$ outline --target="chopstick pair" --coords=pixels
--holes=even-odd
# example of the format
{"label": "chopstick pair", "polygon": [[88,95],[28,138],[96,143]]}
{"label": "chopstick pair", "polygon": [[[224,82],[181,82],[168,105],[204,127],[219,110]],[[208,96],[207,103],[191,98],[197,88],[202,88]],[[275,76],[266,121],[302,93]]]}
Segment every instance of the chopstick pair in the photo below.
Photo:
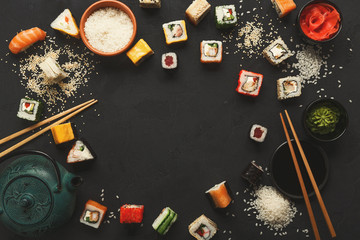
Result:
{"label": "chopstick pair", "polygon": [[18,148],[31,141],[49,130],[53,127],[62,123],[66,121],[72,117],[98,102],[98,100],[93,99],[78,105],[72,108],[51,117],[35,124],[8,136],[0,140],[0,145],[15,138],[20,136],[41,126],[59,118],[62,117],[61,119],[41,130],[37,132],[16,144],[11,147],[0,153],[0,158],[1,158],[6,155]]}
{"label": "chopstick pair", "polygon": [[[318,201],[326,222],[331,235],[333,238],[336,237],[336,234],[333,226],[327,211],[321,195],[306,157],[297,135],[287,110],[285,110],[285,114],[287,118],[288,122],[296,143],[301,156],[309,177],[314,190]],[[291,154],[297,175],[308,212],[310,220],[316,240],[320,240],[320,235],[318,229],[312,209],[303,179],[299,166],[295,153],[292,143],[290,139],[288,130],[281,112],[280,116],[284,131]]]}

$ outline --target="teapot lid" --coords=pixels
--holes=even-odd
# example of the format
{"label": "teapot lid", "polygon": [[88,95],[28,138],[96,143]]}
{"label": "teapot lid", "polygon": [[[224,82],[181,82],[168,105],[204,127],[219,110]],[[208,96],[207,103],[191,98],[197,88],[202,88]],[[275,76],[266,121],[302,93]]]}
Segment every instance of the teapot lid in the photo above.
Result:
{"label": "teapot lid", "polygon": [[32,176],[22,175],[11,180],[4,188],[2,200],[4,211],[12,221],[18,224],[25,225],[31,225],[36,224],[42,221],[48,217],[51,211],[53,204],[53,200],[51,192],[47,184],[39,178]]}

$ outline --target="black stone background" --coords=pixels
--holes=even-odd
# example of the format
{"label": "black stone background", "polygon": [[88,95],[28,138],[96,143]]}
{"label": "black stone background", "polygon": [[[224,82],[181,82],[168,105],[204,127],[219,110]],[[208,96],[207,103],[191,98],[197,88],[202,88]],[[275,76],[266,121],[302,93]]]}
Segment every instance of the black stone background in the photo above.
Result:
{"label": "black stone background", "polygon": [[[360,239],[358,224],[360,214],[359,141],[359,112],[358,75],[360,18],[358,13],[359,1],[353,0],[335,1],[340,7],[344,16],[344,26],[340,35],[331,44],[324,46],[324,51],[334,43],[335,47],[328,65],[344,66],[343,70],[336,69],[333,74],[321,79],[317,85],[306,85],[300,98],[281,102],[276,99],[276,79],[290,75],[272,66],[264,58],[242,60],[240,55],[225,55],[221,64],[214,66],[200,64],[199,44],[202,39],[222,39],[213,21],[213,11],[196,27],[187,22],[189,40],[182,46],[166,46],[161,26],[162,23],[184,18],[184,12],[192,0],[163,0],[163,8],[155,10],[141,9],[137,0],[123,0],[133,11],[137,19],[138,29],[136,40],[144,38],[156,54],[136,68],[124,54],[112,58],[93,57],[101,62],[96,67],[97,75],[92,75],[88,87],[81,88],[77,96],[69,99],[67,106],[71,107],[90,98],[90,91],[99,102],[96,106],[70,121],[76,125],[80,135],[89,140],[99,157],[88,169],[75,169],[65,163],[67,151],[52,144],[52,136],[47,133],[23,147],[45,151],[54,157],[69,170],[82,176],[86,180],[79,190],[75,213],[70,222],[41,239],[168,239],[177,240],[192,239],[186,228],[192,221],[203,213],[217,223],[220,231],[213,239],[314,239],[304,202],[295,203],[302,215],[297,214],[295,220],[286,229],[288,235],[281,238],[264,227],[255,227],[256,220],[253,214],[250,218],[242,211],[246,206],[242,199],[250,199],[249,195],[243,193],[245,186],[239,175],[251,160],[255,160],[262,166],[267,167],[275,148],[285,141],[278,113],[284,109],[289,110],[300,138],[310,140],[305,134],[301,124],[301,118],[305,105],[318,98],[317,90],[325,87],[327,96],[333,96],[347,108],[350,118],[350,125],[345,135],[336,142],[318,144],[327,151],[331,167],[329,180],[322,194],[339,239]],[[14,63],[22,56],[5,56],[8,51],[8,41],[20,30],[37,26],[45,30],[49,36],[56,36],[58,44],[72,43],[76,46],[84,46],[81,40],[67,39],[60,33],[50,28],[50,24],[62,10],[69,7],[79,24],[82,13],[95,1],[87,0],[18,0],[14,1],[3,1],[0,10],[0,57]],[[129,232],[115,219],[96,230],[79,223],[79,219],[85,203],[89,198],[100,202],[101,189],[105,189],[105,203],[114,213],[123,203],[145,204],[144,226],[134,232]],[[25,90],[16,74],[11,71],[12,66],[2,61],[0,65],[0,109],[1,121],[0,136],[6,136],[30,124],[16,118],[19,99],[25,95]],[[242,11],[262,6],[262,12],[270,14],[276,26],[287,25],[287,30],[281,29],[280,34],[292,49],[301,42],[293,25],[299,9],[305,4],[306,0],[297,0],[297,9],[281,23],[276,22],[276,14],[269,0],[261,2],[244,0]],[[234,192],[240,192],[229,210],[230,216],[213,210],[204,194],[205,190],[226,179]],[[241,63],[244,69],[264,74],[264,82],[259,96],[255,99],[235,93]],[[150,225],[165,206],[172,207],[179,215],[178,220],[165,237],[159,237]],[[160,64],[161,54],[168,51],[175,51],[179,58],[179,68],[172,72],[163,71]],[[270,129],[265,143],[258,144],[248,138],[250,126],[255,123],[263,124]],[[322,239],[331,239],[316,200],[311,198]],[[0,225],[1,239],[22,239],[11,233]],[[219,1],[209,0],[213,6],[230,3],[239,4],[238,0]],[[305,228],[309,229],[310,238],[300,231]],[[246,15],[239,20],[251,20],[251,14]],[[267,175],[262,183],[272,184]],[[4,149],[17,141],[13,141],[1,147]],[[342,80],[342,87],[338,88],[337,79]],[[294,37],[294,43],[289,42],[290,35]],[[232,49],[232,45],[224,44]]]}

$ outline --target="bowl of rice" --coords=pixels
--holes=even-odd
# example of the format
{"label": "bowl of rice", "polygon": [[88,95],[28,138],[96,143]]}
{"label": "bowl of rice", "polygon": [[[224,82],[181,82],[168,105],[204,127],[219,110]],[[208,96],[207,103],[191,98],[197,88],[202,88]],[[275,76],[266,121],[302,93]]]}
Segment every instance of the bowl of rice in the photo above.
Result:
{"label": "bowl of rice", "polygon": [[102,56],[114,56],[122,53],[128,49],[134,41],[137,29],[136,19],[133,13],[128,6],[121,2],[113,0],[101,0],[88,7],[82,16],[80,23],[80,36],[85,45],[93,52]]}

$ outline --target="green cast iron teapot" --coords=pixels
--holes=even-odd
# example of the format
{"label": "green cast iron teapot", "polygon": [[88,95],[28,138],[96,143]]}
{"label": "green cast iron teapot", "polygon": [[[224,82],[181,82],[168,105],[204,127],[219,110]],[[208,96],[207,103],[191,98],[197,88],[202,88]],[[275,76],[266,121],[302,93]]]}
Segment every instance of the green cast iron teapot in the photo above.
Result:
{"label": "green cast iron teapot", "polygon": [[25,155],[15,160],[6,167],[0,175],[0,221],[8,228],[19,235],[27,237],[37,237],[46,232],[60,226],[68,221],[74,212],[76,196],[75,191],[82,183],[82,178],[74,175],[69,172],[52,158],[43,152],[32,150],[23,150],[5,156],[1,161],[20,155]]}

